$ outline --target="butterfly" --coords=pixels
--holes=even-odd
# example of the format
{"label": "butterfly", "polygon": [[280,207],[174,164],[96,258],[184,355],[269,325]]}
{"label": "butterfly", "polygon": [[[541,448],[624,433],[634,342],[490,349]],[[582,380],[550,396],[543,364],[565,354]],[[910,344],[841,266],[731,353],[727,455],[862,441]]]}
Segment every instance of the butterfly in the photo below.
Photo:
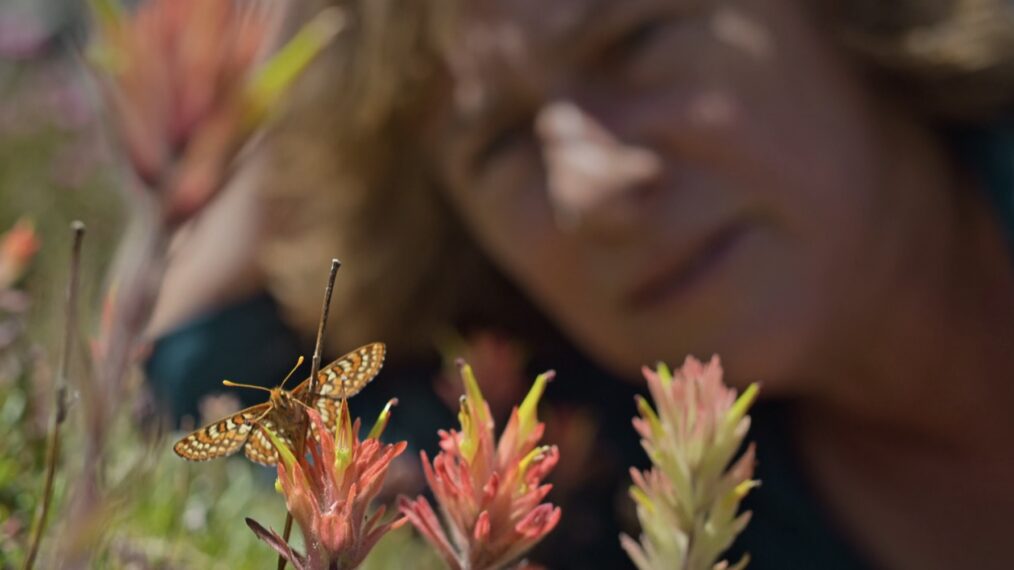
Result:
{"label": "butterfly", "polygon": [[378,374],[384,362],[385,348],[384,343],[370,343],[343,356],[318,372],[317,394],[309,395],[310,383],[309,377],[291,391],[284,390],[284,384],[302,362],[302,357],[280,386],[272,389],[223,381],[226,386],[260,389],[271,393],[268,401],[245,409],[199,429],[179,440],[173,448],[177,455],[189,461],[205,461],[234,454],[241,448],[251,461],[270,466],[278,462],[278,454],[264,430],[270,430],[291,448],[295,448],[299,429],[306,429],[304,403],[308,395],[316,401],[311,405],[320,413],[325,425],[333,425],[337,418],[341,400],[356,395]]}

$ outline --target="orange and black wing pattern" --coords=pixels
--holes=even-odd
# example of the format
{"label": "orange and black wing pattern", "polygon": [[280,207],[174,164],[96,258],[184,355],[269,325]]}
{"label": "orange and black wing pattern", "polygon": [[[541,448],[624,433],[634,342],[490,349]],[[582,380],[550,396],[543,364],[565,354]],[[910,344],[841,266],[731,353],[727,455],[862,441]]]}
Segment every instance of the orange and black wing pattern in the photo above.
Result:
{"label": "orange and black wing pattern", "polygon": [[[278,454],[264,430],[269,430],[287,444],[291,449],[295,449],[295,435],[299,428],[299,420],[279,411],[270,401],[246,409],[193,432],[175,444],[174,450],[179,456],[192,461],[204,461],[231,455],[243,447],[246,456],[252,461],[268,466],[277,464]],[[318,383],[315,407],[321,415],[325,425],[332,426],[337,419],[341,398],[349,398],[357,394],[377,375],[383,364],[386,346],[381,343],[371,343],[347,354],[321,370],[318,375]],[[293,390],[292,396],[303,401],[310,383],[308,378]]]}
{"label": "orange and black wing pattern", "polygon": [[238,451],[248,440],[257,425],[271,409],[270,401],[245,409],[195,431],[180,440],[175,444],[173,449],[180,457],[192,461],[205,461],[230,455]]}
{"label": "orange and black wing pattern", "polygon": [[295,450],[294,431],[298,431],[299,425],[286,425],[282,418],[276,417],[277,413],[272,412],[264,416],[252,432],[244,448],[244,452],[247,458],[262,465],[271,466],[277,464],[279,458],[278,453],[265,431],[269,430],[287,445],[290,450]]}
{"label": "orange and black wing pattern", "polygon": [[[386,349],[384,343],[371,343],[354,350],[321,369],[318,374],[318,393],[314,406],[321,415],[325,425],[332,426],[337,418],[341,398],[351,398],[357,394],[376,377],[383,365]],[[305,380],[292,392],[295,397],[303,400],[305,391],[309,389],[309,380]]]}

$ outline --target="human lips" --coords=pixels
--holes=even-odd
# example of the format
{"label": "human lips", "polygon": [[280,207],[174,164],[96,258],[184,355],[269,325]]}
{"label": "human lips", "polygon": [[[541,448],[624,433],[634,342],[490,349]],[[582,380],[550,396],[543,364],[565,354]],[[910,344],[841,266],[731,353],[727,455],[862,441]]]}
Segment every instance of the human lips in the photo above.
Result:
{"label": "human lips", "polygon": [[655,307],[663,303],[683,296],[706,276],[712,273],[719,265],[736,247],[749,231],[751,226],[746,221],[740,221],[723,226],[693,241],[689,247],[683,248],[673,256],[662,257],[637,278],[624,296],[624,303],[630,310],[639,311]]}

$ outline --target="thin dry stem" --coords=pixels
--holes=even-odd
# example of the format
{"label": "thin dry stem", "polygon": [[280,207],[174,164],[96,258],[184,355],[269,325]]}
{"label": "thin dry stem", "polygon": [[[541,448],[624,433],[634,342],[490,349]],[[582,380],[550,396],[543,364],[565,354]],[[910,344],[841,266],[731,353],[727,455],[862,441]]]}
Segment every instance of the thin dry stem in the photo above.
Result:
{"label": "thin dry stem", "polygon": [[122,241],[121,257],[107,296],[110,307],[105,307],[104,323],[98,345],[95,382],[82,390],[85,406],[85,464],[75,486],[73,501],[67,525],[72,531],[64,547],[64,567],[70,570],[89,567],[87,560],[91,554],[89,534],[100,532],[100,514],[103,508],[102,478],[104,474],[105,454],[109,428],[125,393],[127,372],[131,361],[136,356],[155,305],[167,263],[170,228],[165,225],[162,209],[153,199],[136,204],[134,234],[128,234]]}
{"label": "thin dry stem", "polygon": [[22,566],[23,570],[31,570],[34,565],[45,528],[52,500],[54,479],[60,452],[60,429],[67,415],[67,389],[70,361],[76,328],[76,322],[81,251],[86,226],[81,221],[75,221],[70,225],[73,233],[70,261],[70,270],[66,296],[64,331],[63,343],[54,395],[54,406],[47,447],[45,476],[41,501],[34,525],[28,553]]}
{"label": "thin dry stem", "polygon": [[[331,262],[331,267],[325,291],[317,333],[314,353],[311,362],[310,386],[304,397],[304,403],[311,406],[315,403],[311,400],[316,398],[318,387],[318,377],[322,352],[324,332],[326,327],[336,275],[342,263],[334,257]],[[299,430],[302,436],[296,441],[297,457],[302,457],[305,452],[305,443],[309,426]],[[288,543],[291,533],[293,521],[291,513],[287,513],[283,534],[284,541]],[[287,560],[280,554],[278,559],[277,570],[284,570]]]}
{"label": "thin dry stem", "polygon": [[316,397],[318,386],[318,376],[322,354],[323,340],[325,328],[327,323],[336,274],[342,263],[337,259],[332,259],[331,266],[321,311],[321,316],[317,332],[315,348],[311,363],[310,388],[307,393],[307,404],[312,405],[310,398]]}

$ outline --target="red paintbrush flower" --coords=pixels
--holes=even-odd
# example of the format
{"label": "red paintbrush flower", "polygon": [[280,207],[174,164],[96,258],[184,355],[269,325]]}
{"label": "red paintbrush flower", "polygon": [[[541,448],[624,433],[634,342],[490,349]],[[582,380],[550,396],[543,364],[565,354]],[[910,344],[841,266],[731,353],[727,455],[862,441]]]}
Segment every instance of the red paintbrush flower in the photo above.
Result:
{"label": "red paintbrush flower", "polygon": [[549,503],[542,503],[552,486],[541,482],[558,462],[559,455],[556,446],[537,446],[545,427],[536,417],[536,406],[553,372],[547,372],[539,376],[521,405],[513,410],[505,430],[497,443],[493,437],[494,422],[471,368],[461,361],[460,366],[466,394],[462,399],[459,417],[461,430],[439,431],[441,450],[431,464],[424,451],[421,456],[427,481],[441,509],[445,523],[451,535],[449,539],[428,501],[423,496],[412,500],[402,497],[398,507],[434,547],[453,570],[472,570],[501,568],[523,555],[556,526],[561,516],[560,509]]}
{"label": "red paintbrush flower", "polygon": [[167,221],[174,223],[185,220],[201,209],[222,188],[234,157],[264,120],[285,90],[342,26],[338,10],[324,10],[271,58],[266,58],[275,47],[282,15],[278,3],[247,0],[149,0],[129,16],[115,0],[92,0],[98,26],[98,37],[91,50],[118,131],[135,173],[151,188],[158,190]]}
{"label": "red paintbrush flower", "polygon": [[285,557],[298,570],[352,569],[360,565],[374,546],[387,532],[404,524],[407,519],[401,518],[382,523],[385,506],[368,515],[369,504],[381,490],[390,462],[405,450],[407,443],[383,444],[378,440],[390,418],[390,409],[397,401],[392,399],[365,440],[359,438],[360,421],[351,422],[347,404],[343,401],[334,438],[316,410],[307,409],[314,432],[319,436],[319,441],[307,439],[309,457],[297,457],[279,437],[267,431],[281,458],[278,464],[278,486],[285,497],[288,510],[302,530],[307,549],[305,556],[298,553],[277,534],[247,518],[247,523],[257,535]]}

